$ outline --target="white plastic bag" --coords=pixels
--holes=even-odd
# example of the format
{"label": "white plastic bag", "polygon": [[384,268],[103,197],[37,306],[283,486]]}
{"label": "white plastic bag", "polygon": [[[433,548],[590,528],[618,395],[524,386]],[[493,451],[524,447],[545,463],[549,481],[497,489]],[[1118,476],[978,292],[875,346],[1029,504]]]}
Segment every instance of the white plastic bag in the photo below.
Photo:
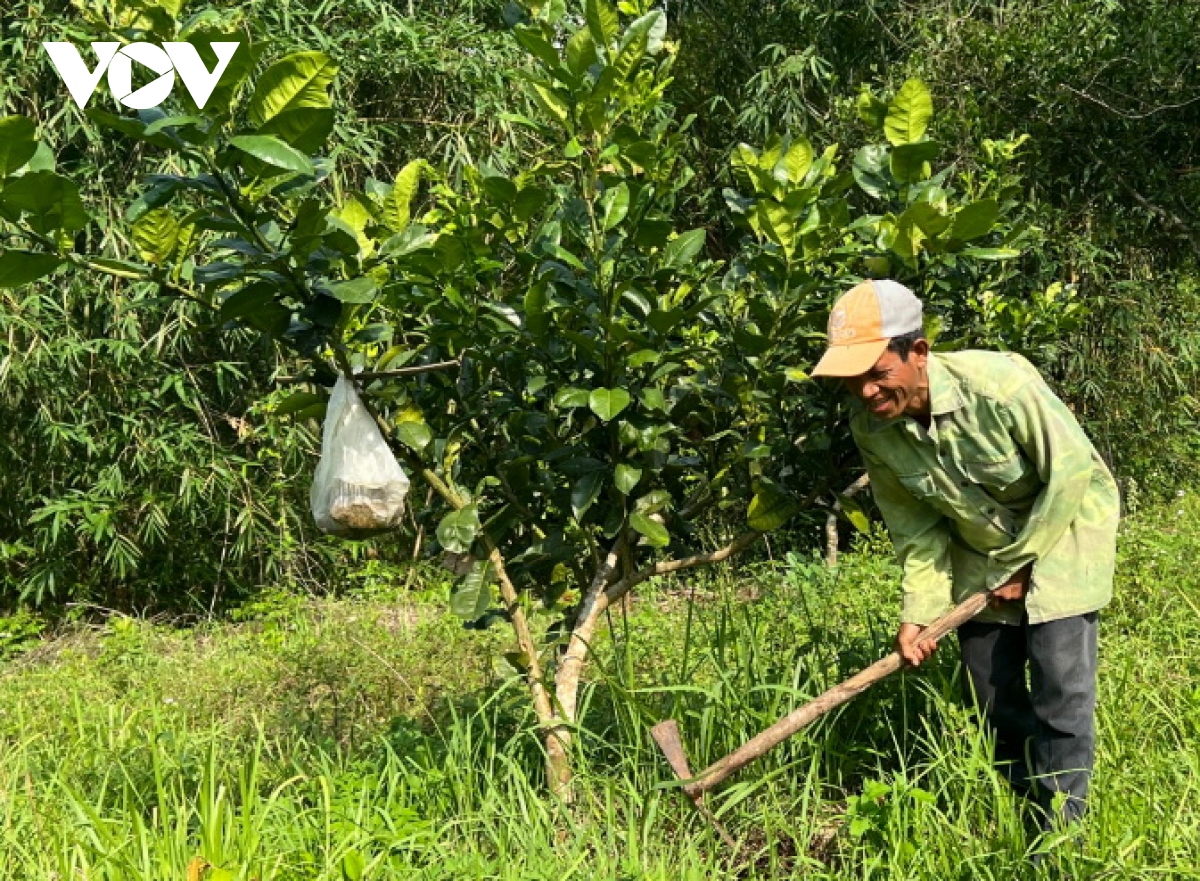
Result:
{"label": "white plastic bag", "polygon": [[373,419],[363,405],[352,383],[339,374],[329,402],[323,429],[321,457],[316,470],[310,494],[311,510],[318,526],[324,533],[353,538],[360,538],[393,528],[400,522],[410,482],[391,452]]}

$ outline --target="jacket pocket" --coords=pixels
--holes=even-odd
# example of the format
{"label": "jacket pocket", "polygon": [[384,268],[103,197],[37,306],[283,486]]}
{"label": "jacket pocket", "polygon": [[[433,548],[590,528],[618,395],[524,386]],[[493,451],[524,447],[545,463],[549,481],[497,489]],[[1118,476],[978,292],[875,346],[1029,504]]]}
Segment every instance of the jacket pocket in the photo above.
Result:
{"label": "jacket pocket", "polygon": [[1032,469],[1018,452],[1007,456],[991,460],[975,461],[963,460],[961,466],[967,477],[976,483],[990,490],[1001,492],[1031,488],[1036,481],[1024,479],[1033,477]]}
{"label": "jacket pocket", "polygon": [[915,473],[904,475],[897,475],[897,479],[911,495],[919,499],[930,499],[935,493],[934,482],[932,477],[927,473]]}

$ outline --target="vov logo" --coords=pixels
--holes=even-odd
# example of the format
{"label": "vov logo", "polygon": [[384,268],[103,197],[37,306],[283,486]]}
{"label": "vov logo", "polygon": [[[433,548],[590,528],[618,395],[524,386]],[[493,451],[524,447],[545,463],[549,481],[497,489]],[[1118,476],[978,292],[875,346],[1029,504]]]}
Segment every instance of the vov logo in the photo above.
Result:
{"label": "vov logo", "polygon": [[[239,42],[213,42],[209,44],[218,59],[212,71],[206,68],[195,46],[186,42],[168,42],[161,45],[138,41],[124,46],[117,42],[92,42],[91,46],[97,58],[95,70],[89,70],[76,47],[68,42],[42,42],[54,67],[80,109],[84,109],[106,71],[109,88],[118,102],[131,109],[147,109],[161,104],[170,94],[175,84],[176,72],[199,109],[204,107],[239,46]],[[157,78],[135,91],[132,86],[134,61],[158,74]]]}

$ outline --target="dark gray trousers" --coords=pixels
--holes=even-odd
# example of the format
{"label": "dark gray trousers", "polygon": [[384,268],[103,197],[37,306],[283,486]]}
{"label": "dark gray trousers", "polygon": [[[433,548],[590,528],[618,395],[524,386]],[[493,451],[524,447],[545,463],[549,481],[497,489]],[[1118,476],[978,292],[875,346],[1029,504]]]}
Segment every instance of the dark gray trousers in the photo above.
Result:
{"label": "dark gray trousers", "polygon": [[977,705],[996,735],[996,760],[1016,791],[1030,798],[1045,812],[1047,827],[1053,820],[1051,813],[1055,792],[1068,795],[1059,814],[1068,823],[1083,817],[1094,758],[1097,655],[1097,613],[1093,613],[1032,625],[1024,618],[1020,626],[974,622],[960,626],[958,633],[965,676],[965,697]]}

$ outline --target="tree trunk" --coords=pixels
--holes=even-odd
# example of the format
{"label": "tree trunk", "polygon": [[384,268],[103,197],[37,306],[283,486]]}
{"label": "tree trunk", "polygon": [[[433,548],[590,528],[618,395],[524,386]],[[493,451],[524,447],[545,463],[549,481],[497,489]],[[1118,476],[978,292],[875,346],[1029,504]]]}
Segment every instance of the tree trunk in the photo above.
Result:
{"label": "tree trunk", "polygon": [[625,537],[619,538],[597,571],[579,609],[568,645],[560,657],[554,680],[555,688],[554,724],[549,727],[545,742],[547,757],[547,780],[552,792],[566,803],[571,803],[574,798],[570,752],[577,715],[579,692],[583,673],[597,627],[606,609],[623,599],[632,588],[656,575],[667,574],[698,566],[721,562],[749,547],[762,533],[751,531],[740,536],[728,545],[719,550],[682,559],[661,561],[617,580],[618,566],[625,551]]}
{"label": "tree trunk", "polygon": [[[837,563],[839,550],[838,513],[843,507],[836,498],[827,516],[825,525],[826,545],[825,561],[827,566],[833,568]],[[853,496],[869,485],[869,475],[865,473],[843,491],[842,495],[848,498]]]}

